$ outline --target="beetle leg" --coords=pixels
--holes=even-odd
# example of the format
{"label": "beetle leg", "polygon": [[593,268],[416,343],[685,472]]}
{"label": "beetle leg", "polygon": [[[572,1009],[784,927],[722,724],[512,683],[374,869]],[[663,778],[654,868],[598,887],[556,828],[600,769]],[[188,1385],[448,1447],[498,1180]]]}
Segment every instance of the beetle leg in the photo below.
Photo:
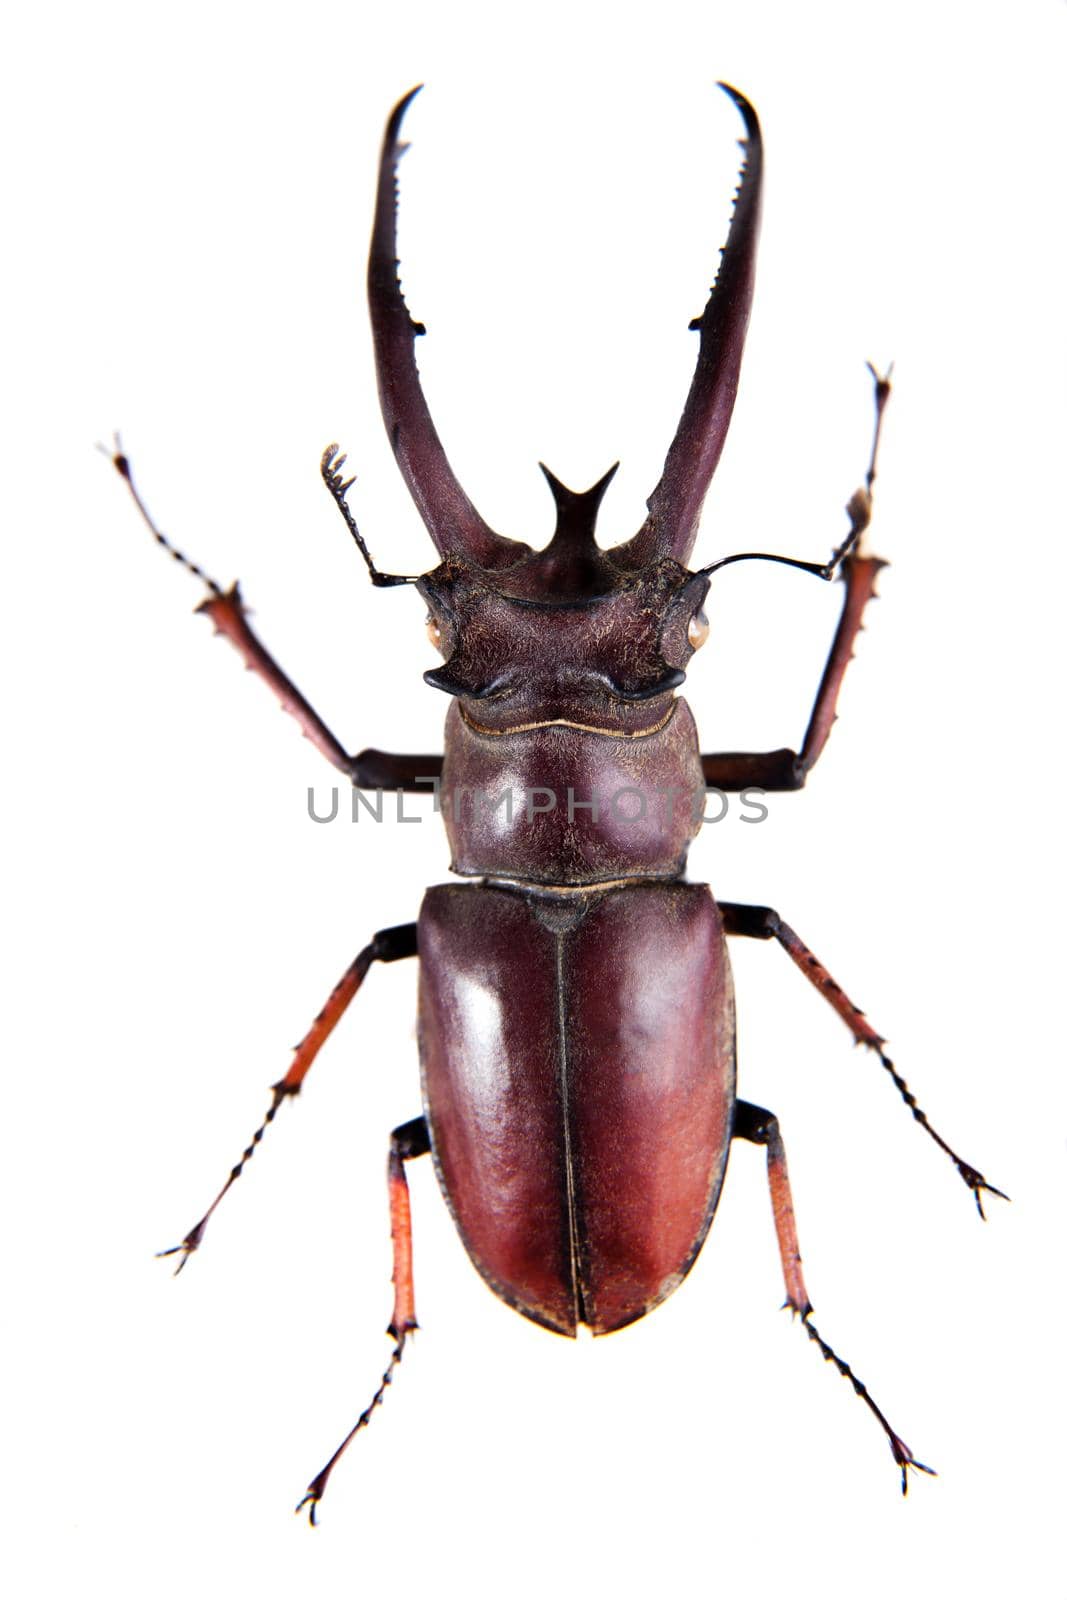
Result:
{"label": "beetle leg", "polygon": [[311,1482],[296,1509],[298,1513],[307,1505],[311,1524],[316,1525],[316,1511],[333,1469],[357,1433],[368,1425],[376,1408],[381,1405],[402,1357],[407,1336],[417,1329],[414,1299],[410,1197],[404,1163],[427,1153],[431,1147],[426,1119],[421,1116],[394,1130],[391,1136],[388,1164],[388,1181],[393,1259],[394,1308],[387,1332],[395,1341],[393,1351],[378,1388],[354,1425],[324,1467]]}
{"label": "beetle leg", "polygon": [[443,758],[438,755],[397,755],[369,750],[350,756],[255,634],[249,624],[237,583],[223,593],[213,593],[196,609],[209,616],[217,632],[225,637],[239,653],[247,669],[255,673],[274,691],[282,708],[294,717],[304,735],[329,762],[348,776],[355,787],[365,789],[386,788],[416,793],[426,791],[417,787],[440,776]]}
{"label": "beetle leg", "polygon": [[908,1468],[936,1476],[935,1470],[917,1460],[892,1427],[864,1384],[823,1338],[811,1319],[813,1310],[803,1279],[792,1198],[783,1143],[777,1118],[770,1112],[744,1101],[737,1101],[732,1136],[765,1147],[767,1151],[767,1169],[774,1221],[786,1288],[786,1305],[801,1321],[808,1336],[818,1347],[825,1360],[832,1362],[879,1422],[889,1441],[894,1460],[901,1469],[902,1493],[907,1494]]}
{"label": "beetle leg", "polygon": [[705,754],[701,757],[706,787],[732,792],[751,786],[770,791],[794,791],[804,787],[808,774],[823,751],[836,716],[837,700],[868,600],[876,597],[874,587],[878,572],[887,564],[878,558],[852,555],[843,562],[846,598],[800,753],[787,749],[765,752],[733,752]]}
{"label": "beetle leg", "polygon": [[428,786],[438,786],[443,770],[443,757],[439,754],[414,755],[385,752],[368,748],[350,759],[349,773],[354,786],[359,789],[398,791],[416,794],[426,794]]}
{"label": "beetle leg", "polygon": [[875,580],[886,561],[859,553],[862,537],[871,520],[872,498],[883,415],[891,390],[889,374],[883,377],[870,366],[875,388],[875,426],[870,459],[863,487],[858,488],[847,505],[851,528],[843,544],[851,550],[842,563],[845,591],[843,607],[800,752],[784,749],[768,752],[735,752],[708,754],[701,756],[706,787],[735,792],[750,785],[770,791],[793,791],[803,787],[809,773],[823,751],[836,717],[837,701],[868,602],[875,597]]}
{"label": "beetle leg", "polygon": [[983,1217],[982,1191],[1007,1199],[1005,1194],[987,1181],[979,1171],[961,1159],[930,1123],[884,1049],[885,1041],[872,1027],[861,1010],[852,1002],[813,953],[775,911],[769,907],[720,902],[725,931],[729,934],[766,940],[774,937],[813,986],[841,1017],[857,1042],[873,1050],[916,1120],[939,1147],[949,1156],[963,1180],[974,1195],[979,1214]]}
{"label": "beetle leg", "polygon": [[203,1216],[178,1245],[157,1253],[161,1256],[180,1255],[176,1272],[180,1272],[193,1252],[200,1246],[207,1225],[223,1198],[244,1170],[284,1101],[297,1094],[316,1056],[354,997],[373,962],[389,962],[416,955],[416,924],[410,923],[380,931],[358,955],[334,988],[327,1001],[294,1053],[294,1058],[286,1075],[272,1086],[272,1101],[265,1116],[217,1195]]}
{"label": "beetle leg", "polygon": [[131,466],[116,436],[113,450],[105,452],[125,483],[141,517],[156,542],[180,564],[206,584],[210,593],[197,609],[210,617],[217,631],[237,649],[247,668],[261,678],[275,693],[283,708],[295,718],[303,733],[330,763],[346,774],[357,788],[401,790],[414,793],[425,792],[423,786],[441,775],[441,755],[394,755],[370,749],[350,756],[252,630],[237,583],[225,590],[204,570],[175,547],[153,520],[134,482]]}

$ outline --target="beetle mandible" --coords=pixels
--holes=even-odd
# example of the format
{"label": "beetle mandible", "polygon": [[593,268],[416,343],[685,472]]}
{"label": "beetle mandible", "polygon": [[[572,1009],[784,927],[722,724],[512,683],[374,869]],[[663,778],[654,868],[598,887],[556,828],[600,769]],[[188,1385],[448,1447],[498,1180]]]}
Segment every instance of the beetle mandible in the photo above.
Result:
{"label": "beetle mandible", "polygon": [[[410,317],[399,286],[396,235],[400,128],[415,89],[393,111],[383,140],[367,284],[382,412],[398,465],[441,560],[417,578],[379,571],[350,511],[343,455],[329,446],[320,470],[377,587],[414,584],[428,606],[430,634],[445,660],[424,679],[450,696],[442,756],[346,752],[250,629],[237,584],[225,591],[172,545],[148,513],[118,441],[110,455],[154,538],[210,588],[202,609],[328,760],[362,790],[438,784],[455,874],[465,881],[428,889],[417,921],[377,932],[344,973],[273,1091],[268,1113],[206,1213],[173,1250],[180,1270],[200,1245],[208,1222],[375,964],[419,956],[418,1029],[424,1113],[392,1132],[387,1165],[394,1266],[393,1351],[376,1393],[301,1500],[312,1518],[338,1459],[381,1402],[416,1323],[406,1162],[428,1153],[469,1256],[493,1291],[522,1314],[560,1334],[612,1332],[643,1316],[675,1289],[693,1265],[714,1215],[733,1138],[763,1145],[788,1306],[824,1357],[835,1365],[884,1429],[906,1493],[909,1468],[926,1472],[859,1379],[816,1329],[803,1277],[783,1143],[776,1116],[735,1096],[734,1003],[726,936],[776,940],[859,1041],[874,1052],[920,1125],[951,1159],[982,1211],[982,1192],[999,1193],[934,1130],[885,1051],[883,1039],[779,914],[765,906],[715,902],[708,887],[683,879],[687,850],[700,825],[705,790],[799,790],[827,743],[842,682],[881,561],[860,548],[870,520],[879,434],[891,384],[873,370],[876,427],[865,481],[848,502],[848,534],[822,563],[747,551],[689,570],[702,504],[729,429],[752,298],[761,194],[762,146],[757,115],[742,93],[722,83],[744,122],[742,174],[721,263],[702,316],[695,376],[644,523],[630,540],[605,550],[595,542],[596,512],[616,468],[579,493],[544,469],[558,518],[551,542],[540,552],[491,530],[452,473],[422,393],[413,348],[424,328]],[[772,560],[843,585],[843,609],[800,750],[701,755],[691,710],[676,693],[709,628],[702,608],[713,572],[740,560]]]}

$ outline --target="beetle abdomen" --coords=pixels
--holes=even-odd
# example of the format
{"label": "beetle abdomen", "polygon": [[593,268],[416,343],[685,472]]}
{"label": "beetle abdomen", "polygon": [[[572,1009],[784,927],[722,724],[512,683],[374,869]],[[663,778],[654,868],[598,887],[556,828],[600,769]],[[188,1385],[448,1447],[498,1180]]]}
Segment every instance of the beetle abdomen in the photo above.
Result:
{"label": "beetle abdomen", "polygon": [[[477,884],[431,888],[423,901],[418,932],[420,963],[419,1029],[425,1103],[438,1175],[465,1245],[483,1277],[502,1298],[535,1321],[572,1336],[580,1321],[603,1333],[639,1318],[675,1288],[692,1264],[714,1212],[726,1164],[734,1093],[734,1030],[732,985],[719,912],[706,886],[645,881],[598,892],[555,894]],[[677,1004],[679,992],[700,998],[690,1007]]]}

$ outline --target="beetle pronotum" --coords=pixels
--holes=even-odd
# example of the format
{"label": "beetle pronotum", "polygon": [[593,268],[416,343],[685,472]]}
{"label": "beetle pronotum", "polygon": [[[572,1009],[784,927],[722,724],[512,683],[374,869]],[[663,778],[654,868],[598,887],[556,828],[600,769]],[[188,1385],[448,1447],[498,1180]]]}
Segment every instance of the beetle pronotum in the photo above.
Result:
{"label": "beetle pronotum", "polygon": [[[406,1162],[429,1152],[469,1256],[492,1290],[525,1316],[561,1334],[612,1332],[643,1316],[669,1294],[689,1271],[714,1216],[733,1138],[763,1145],[788,1305],[824,1357],[846,1377],[885,1431],[906,1492],[908,1468],[925,1472],[856,1375],[817,1331],[802,1273],[785,1153],[776,1117],[736,1096],[733,993],[726,936],[776,940],[859,1041],[875,1053],[920,1125],[951,1159],[978,1202],[995,1189],[930,1126],[876,1032],[792,929],[770,907],[716,902],[707,886],[684,881],[687,850],[700,825],[704,792],[801,788],[828,740],[841,683],[882,561],[863,551],[889,379],[874,372],[875,432],[865,481],[848,502],[849,532],[824,562],[745,551],[690,570],[703,498],[727,438],[753,292],[763,153],[757,116],[740,92],[723,85],[745,121],[744,167],[720,269],[702,316],[696,373],[645,522],[630,540],[605,550],[595,542],[596,514],[615,469],[579,493],[544,469],[558,517],[553,540],[540,552],[491,530],[451,472],[422,393],[413,348],[424,328],[409,317],[396,272],[396,176],[409,93],[392,113],[383,143],[368,279],[382,413],[397,461],[441,559],[421,577],[378,570],[349,507],[344,455],[330,445],[321,472],[376,587],[414,584],[428,605],[430,636],[445,660],[424,679],[451,696],[442,757],[345,751],[251,630],[237,585],[225,590],[173,547],[150,516],[118,444],[112,458],[153,536],[210,589],[202,608],[330,762],[361,789],[439,787],[455,872],[464,881],[428,890],[417,922],[378,931],[344,973],[277,1084],[266,1116],[209,1209],[174,1250],[180,1271],[285,1100],[298,1093],[312,1062],[374,964],[418,956],[423,1113],[392,1132],[388,1170],[394,1263],[393,1351],[376,1393],[303,1497],[312,1519],[334,1465],[382,1400],[416,1323]],[[691,713],[676,693],[708,630],[703,608],[713,572],[742,560],[772,560],[844,586],[842,613],[800,750],[701,754]]]}

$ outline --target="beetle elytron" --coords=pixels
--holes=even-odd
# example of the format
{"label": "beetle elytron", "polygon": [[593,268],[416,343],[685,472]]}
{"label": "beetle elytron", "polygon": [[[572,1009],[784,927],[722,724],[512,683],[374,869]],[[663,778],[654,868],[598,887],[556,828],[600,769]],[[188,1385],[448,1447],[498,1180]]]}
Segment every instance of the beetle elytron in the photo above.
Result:
{"label": "beetle elytron", "polygon": [[[776,940],[861,1042],[876,1053],[915,1117],[952,1160],[977,1201],[992,1187],[935,1133],[883,1049],[884,1042],[791,929],[768,907],[716,903],[708,887],[683,881],[687,850],[700,825],[705,789],[800,789],[828,739],[844,674],[881,561],[862,552],[888,380],[874,373],[876,422],[867,480],[848,503],[849,534],[822,564],[747,552],[689,570],[704,495],[727,438],[753,290],[763,154],[756,113],[741,94],[723,84],[745,123],[743,171],[721,265],[702,317],[695,377],[644,523],[630,540],[605,550],[595,540],[596,513],[615,468],[584,493],[569,490],[544,468],[557,511],[555,535],[541,552],[495,533],[483,520],[451,472],[422,393],[413,348],[424,328],[409,317],[396,272],[396,177],[407,96],[391,114],[382,149],[368,281],[382,415],[401,471],[441,559],[418,579],[378,571],[352,516],[336,446],[324,453],[321,471],[377,587],[414,583],[429,608],[429,631],[445,660],[425,680],[451,696],[442,757],[346,752],[250,630],[237,586],[225,591],[173,548],[149,516],[118,443],[112,456],[154,537],[210,587],[202,607],[326,757],[360,788],[407,790],[438,780],[455,873],[466,881],[428,890],[417,921],[378,932],[344,974],[277,1085],[266,1117],[207,1213],[172,1252],[183,1266],[284,1100],[298,1092],[313,1060],[374,963],[419,956],[419,1034],[424,1113],[392,1133],[388,1169],[394,1262],[393,1353],[376,1394],[303,1498],[312,1516],[338,1458],[381,1401],[416,1323],[406,1162],[429,1152],[466,1250],[491,1289],[522,1314],[561,1334],[618,1330],[658,1305],[688,1273],[715,1213],[732,1138],[763,1144],[789,1308],[879,1421],[907,1487],[908,1468],[924,1471],[861,1383],[818,1333],[802,1275],[785,1156],[775,1116],[735,1097],[734,1007],[726,935]],[[742,559],[774,560],[844,584],[843,610],[801,750],[701,755],[690,708],[675,694],[708,627],[702,608],[714,570]]]}

